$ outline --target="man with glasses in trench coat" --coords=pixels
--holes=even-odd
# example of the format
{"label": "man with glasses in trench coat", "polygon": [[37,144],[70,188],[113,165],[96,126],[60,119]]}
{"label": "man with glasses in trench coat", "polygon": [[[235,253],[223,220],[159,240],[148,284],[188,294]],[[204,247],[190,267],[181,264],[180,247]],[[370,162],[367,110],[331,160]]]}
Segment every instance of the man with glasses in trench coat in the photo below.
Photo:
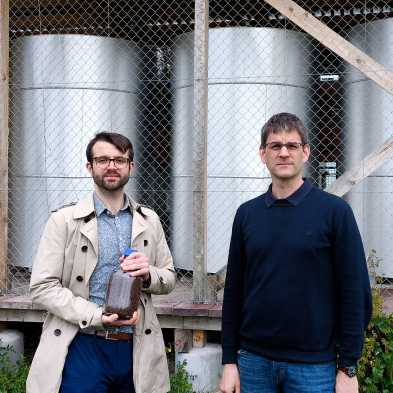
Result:
{"label": "man with glasses in trench coat", "polygon": [[[170,390],[168,370],[162,333],[152,303],[151,294],[166,294],[174,288],[175,274],[171,256],[159,218],[155,212],[140,205],[123,192],[133,168],[133,148],[131,142],[122,135],[110,132],[103,132],[96,135],[87,146],[87,168],[95,183],[95,191],[75,204],[61,208],[51,215],[45,228],[33,266],[30,289],[33,301],[41,305],[48,311],[39,344],[34,357],[27,381],[27,393],[165,393]],[[116,314],[103,315],[103,304],[110,274],[119,269],[143,280],[143,287],[137,312],[128,320],[120,320]],[[124,258],[124,252],[129,246],[137,251]]]}

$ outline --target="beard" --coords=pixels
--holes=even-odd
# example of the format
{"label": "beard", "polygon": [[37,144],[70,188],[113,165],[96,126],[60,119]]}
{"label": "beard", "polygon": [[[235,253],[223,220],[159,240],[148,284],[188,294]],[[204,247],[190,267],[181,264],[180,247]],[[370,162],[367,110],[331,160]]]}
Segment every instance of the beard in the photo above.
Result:
{"label": "beard", "polygon": [[[99,175],[93,171],[92,175],[94,182],[98,187],[107,191],[116,191],[123,188],[125,184],[129,181],[129,175],[124,175],[122,176],[118,173],[114,171],[108,171],[103,174],[104,175]],[[108,181],[107,177],[108,177],[111,176],[116,177],[116,180],[114,180]]]}

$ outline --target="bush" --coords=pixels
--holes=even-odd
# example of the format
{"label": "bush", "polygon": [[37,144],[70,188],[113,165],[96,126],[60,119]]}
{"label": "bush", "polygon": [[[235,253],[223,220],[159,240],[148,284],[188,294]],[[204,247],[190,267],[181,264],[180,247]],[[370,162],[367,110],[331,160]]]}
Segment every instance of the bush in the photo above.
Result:
{"label": "bush", "polygon": [[0,393],[25,393],[25,385],[29,368],[29,362],[25,358],[21,358],[16,365],[10,361],[10,354],[14,351],[12,347],[9,346],[5,347],[0,347]]}
{"label": "bush", "polygon": [[178,363],[177,366],[175,373],[170,376],[170,381],[171,389],[169,393],[193,393],[193,389],[192,385],[189,380],[190,377],[186,369],[186,363],[185,361],[182,363]]}
{"label": "bush", "polygon": [[359,370],[358,374],[359,378],[360,392],[365,393],[393,393],[393,314],[388,315],[382,313],[382,299],[379,289],[373,289],[373,316],[366,333],[363,354],[359,364]]}

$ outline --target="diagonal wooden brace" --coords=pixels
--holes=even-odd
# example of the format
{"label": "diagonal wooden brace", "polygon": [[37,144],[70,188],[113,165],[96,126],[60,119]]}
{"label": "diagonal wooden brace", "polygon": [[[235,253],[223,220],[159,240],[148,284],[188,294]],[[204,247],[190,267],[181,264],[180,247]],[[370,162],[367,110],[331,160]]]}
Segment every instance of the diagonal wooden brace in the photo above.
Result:
{"label": "diagonal wooden brace", "polygon": [[377,169],[385,162],[389,160],[393,157],[393,135],[382,145],[376,149],[355,166],[348,170],[326,189],[326,191],[339,196],[343,196],[352,188]]}
{"label": "diagonal wooden brace", "polygon": [[[263,0],[268,4],[272,6],[282,14],[317,40],[367,76],[367,77],[389,93],[393,95],[393,73],[335,32],[304,9],[291,0]],[[329,187],[327,191],[337,195],[341,196],[348,192],[353,187],[386,162],[393,157],[393,141],[390,137],[389,139],[367,156],[355,167],[347,171]]]}

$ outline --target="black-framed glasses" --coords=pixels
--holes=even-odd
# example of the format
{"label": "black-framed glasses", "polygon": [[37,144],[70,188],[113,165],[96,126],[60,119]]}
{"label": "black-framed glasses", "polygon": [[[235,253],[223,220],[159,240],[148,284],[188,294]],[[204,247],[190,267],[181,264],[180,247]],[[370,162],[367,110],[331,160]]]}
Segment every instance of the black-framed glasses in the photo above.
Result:
{"label": "black-framed glasses", "polygon": [[130,162],[129,158],[123,157],[117,157],[111,158],[104,156],[101,156],[97,157],[93,157],[93,160],[97,166],[101,168],[105,168],[109,166],[112,161],[114,165],[114,166],[119,169],[125,168]]}
{"label": "black-framed glasses", "polygon": [[288,151],[293,152],[295,152],[305,145],[305,143],[299,142],[288,142],[286,143],[276,142],[265,143],[265,147],[269,148],[271,150],[279,153],[284,146]]}

